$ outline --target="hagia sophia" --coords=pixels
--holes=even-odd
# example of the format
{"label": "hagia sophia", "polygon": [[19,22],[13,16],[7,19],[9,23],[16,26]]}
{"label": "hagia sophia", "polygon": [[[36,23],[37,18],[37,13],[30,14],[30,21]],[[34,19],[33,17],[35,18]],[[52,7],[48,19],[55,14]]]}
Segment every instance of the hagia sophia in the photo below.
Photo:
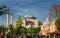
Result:
{"label": "hagia sophia", "polygon": [[41,23],[37,18],[32,15],[26,15],[25,17],[24,15],[23,24],[21,25],[26,26],[30,26],[28,25],[35,27],[33,26],[38,26],[42,25],[42,21]]}
{"label": "hagia sophia", "polygon": [[40,22],[37,18],[32,15],[25,15],[23,19],[23,22],[22,26],[27,27],[32,27],[30,26],[35,27],[39,27],[37,26],[41,27],[41,32],[40,30],[39,34],[46,35],[47,35],[48,32],[56,32],[57,30],[57,28],[55,24],[56,19],[55,17],[51,23],[50,18],[50,11],[47,16],[46,21],[42,23],[43,22]]}
{"label": "hagia sophia", "polygon": [[[23,23],[22,23],[22,26],[24,26],[24,27],[41,27],[41,31],[38,33],[43,35],[47,35],[48,32],[56,32],[57,31],[57,28],[55,24],[56,18],[54,18],[52,22],[50,21],[50,12],[48,14],[45,22],[42,23],[42,22],[39,21],[35,16],[32,15],[26,15],[24,16],[23,21],[22,21]],[[12,16],[10,16],[11,17],[11,19],[10,19],[10,23],[12,23]],[[9,16],[7,15],[7,16]],[[9,21],[7,20],[7,21]],[[7,23],[8,24],[8,22]],[[8,19],[8,18],[7,18]]]}
{"label": "hagia sophia", "polygon": [[47,35],[48,32],[56,32],[57,30],[57,28],[55,24],[56,19],[55,17],[51,23],[50,18],[50,11],[47,16],[46,21],[42,23],[43,22],[40,22],[37,18],[32,15],[25,15],[23,19],[23,23],[22,26],[27,27],[32,27],[30,26],[35,27],[36,27],[40,26],[41,28],[41,32],[40,30],[39,34],[46,35]]}
{"label": "hagia sophia", "polygon": [[50,11],[47,16],[46,21],[42,23],[43,22],[39,22],[39,20],[35,17],[32,15],[28,15],[24,16],[23,23],[22,25],[28,27],[32,27],[30,26],[36,27],[40,26],[41,28],[40,34],[41,33],[43,35],[47,35],[48,32],[56,32],[57,30],[57,28],[55,24],[56,19],[55,17],[51,23],[50,18]]}

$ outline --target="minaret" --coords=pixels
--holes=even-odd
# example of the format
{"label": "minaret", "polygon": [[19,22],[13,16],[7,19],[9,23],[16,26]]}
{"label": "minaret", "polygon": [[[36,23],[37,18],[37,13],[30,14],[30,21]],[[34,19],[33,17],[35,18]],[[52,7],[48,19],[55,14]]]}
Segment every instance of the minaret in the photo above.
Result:
{"label": "minaret", "polygon": [[41,24],[41,34],[44,35],[48,35],[45,33],[49,32],[50,28],[50,12],[49,10],[48,15],[45,22],[44,22],[42,26]]}
{"label": "minaret", "polygon": [[6,26],[8,26],[9,22],[9,14],[6,14]]}
{"label": "minaret", "polygon": [[10,24],[12,24],[12,14],[10,14]]}
{"label": "minaret", "polygon": [[46,21],[50,21],[50,11],[49,11]]}

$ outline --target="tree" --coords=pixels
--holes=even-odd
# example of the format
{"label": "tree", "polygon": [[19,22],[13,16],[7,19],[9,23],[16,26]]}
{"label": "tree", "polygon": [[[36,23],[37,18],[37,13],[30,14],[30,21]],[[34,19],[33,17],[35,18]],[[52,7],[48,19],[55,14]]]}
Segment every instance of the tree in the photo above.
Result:
{"label": "tree", "polygon": [[28,27],[27,30],[27,34],[32,34],[32,30],[34,30],[30,27]]}
{"label": "tree", "polygon": [[60,31],[60,16],[58,19],[57,17],[56,23],[55,23],[59,31]]}
{"label": "tree", "polygon": [[40,31],[41,30],[40,27],[34,27],[33,29],[33,33],[36,34],[38,34]]}
{"label": "tree", "polygon": [[22,20],[21,16],[19,16],[17,21],[16,26],[20,26],[19,25],[21,26],[22,24]]}
{"label": "tree", "polygon": [[9,29],[12,35],[13,33],[13,25],[10,24],[8,28],[8,31]]}
{"label": "tree", "polygon": [[0,25],[0,34],[2,31],[2,27]]}
{"label": "tree", "polygon": [[5,28],[3,24],[1,27],[0,25],[0,33],[3,32],[1,33],[5,34]]}
{"label": "tree", "polygon": [[32,34],[38,34],[40,31],[41,30],[40,27],[31,27],[33,28],[30,27],[28,28],[27,29],[27,33]]}
{"label": "tree", "polygon": [[52,15],[55,19],[56,18],[60,16],[60,4],[55,4],[57,5],[53,5],[52,8],[49,9],[51,14],[51,17]]}
{"label": "tree", "polygon": [[18,25],[15,27],[14,27],[13,31],[14,29],[14,34],[21,34],[21,30],[22,26],[20,25]]}
{"label": "tree", "polygon": [[50,16],[55,17],[53,18],[57,21],[55,23],[59,31],[60,29],[60,4],[55,4],[57,5],[53,5],[52,7],[53,8],[49,10],[53,12],[51,12],[52,15]]}
{"label": "tree", "polygon": [[23,27],[22,28],[22,32],[23,34],[27,34],[27,28]]}
{"label": "tree", "polygon": [[22,20],[21,16],[19,16],[17,21],[16,24],[16,25],[13,30],[14,30],[14,34],[21,34],[22,32]]}
{"label": "tree", "polygon": [[10,10],[4,5],[0,7],[0,15],[7,14],[9,14]]}
{"label": "tree", "polygon": [[4,5],[0,7],[0,15],[4,14],[4,9],[7,7]]}

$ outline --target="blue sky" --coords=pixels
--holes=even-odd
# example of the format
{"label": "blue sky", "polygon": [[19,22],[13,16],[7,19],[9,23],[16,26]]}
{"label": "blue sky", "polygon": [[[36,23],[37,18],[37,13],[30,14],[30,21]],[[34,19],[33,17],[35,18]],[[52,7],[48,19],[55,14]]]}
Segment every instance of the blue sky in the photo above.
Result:
{"label": "blue sky", "polygon": [[[18,16],[20,16],[24,17],[26,15],[31,14],[35,16],[39,21],[44,22],[46,19],[48,13],[48,9],[52,7],[52,5],[56,4],[60,4],[60,0],[0,0],[0,6],[5,5],[10,9],[10,13],[14,14],[13,15],[13,23],[15,23],[18,18]],[[6,24],[6,15],[2,15],[1,17],[0,15],[0,24]]]}

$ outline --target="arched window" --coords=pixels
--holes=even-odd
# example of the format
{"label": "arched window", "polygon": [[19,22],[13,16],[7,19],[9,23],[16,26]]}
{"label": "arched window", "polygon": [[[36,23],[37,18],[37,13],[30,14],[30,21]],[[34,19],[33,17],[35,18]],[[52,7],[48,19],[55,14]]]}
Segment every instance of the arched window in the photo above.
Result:
{"label": "arched window", "polygon": [[26,25],[35,25],[34,22],[30,21],[28,21],[27,20]]}

